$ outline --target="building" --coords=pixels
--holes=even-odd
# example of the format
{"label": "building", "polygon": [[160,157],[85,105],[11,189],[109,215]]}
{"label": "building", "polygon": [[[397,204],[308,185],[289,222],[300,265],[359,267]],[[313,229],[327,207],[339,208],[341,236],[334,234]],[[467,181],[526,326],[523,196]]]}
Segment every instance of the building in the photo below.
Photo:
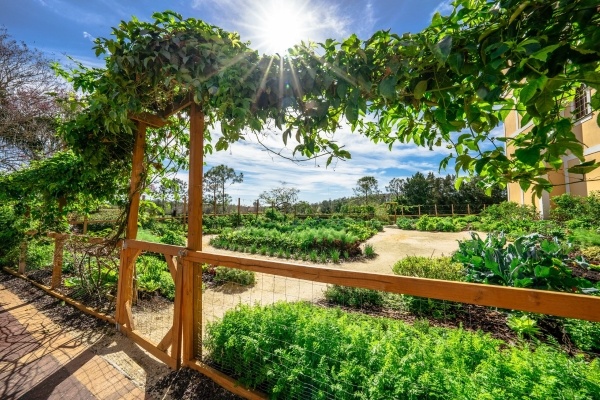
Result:
{"label": "building", "polygon": [[[554,186],[550,193],[544,192],[542,198],[532,198],[531,189],[526,192],[521,189],[518,183],[510,183],[507,187],[508,200],[525,205],[534,205],[540,212],[541,216],[545,218],[549,216],[551,205],[551,198],[566,193],[581,196],[586,196],[593,191],[600,191],[600,169],[595,170],[588,174],[577,174],[569,173],[567,169],[580,163],[576,156],[566,155],[563,158],[563,167],[557,171],[551,171],[546,177]],[[591,105],[591,89],[583,85],[578,89],[573,103],[565,111],[565,116],[574,118],[573,131],[578,139],[584,144],[584,151],[585,161],[595,160],[600,162],[600,128],[596,122],[597,114],[592,112]],[[512,111],[506,119],[504,124],[505,136],[513,137],[532,128],[533,124],[530,122],[522,127],[520,123],[521,117],[516,111]],[[510,144],[507,144],[507,155],[511,154]]]}

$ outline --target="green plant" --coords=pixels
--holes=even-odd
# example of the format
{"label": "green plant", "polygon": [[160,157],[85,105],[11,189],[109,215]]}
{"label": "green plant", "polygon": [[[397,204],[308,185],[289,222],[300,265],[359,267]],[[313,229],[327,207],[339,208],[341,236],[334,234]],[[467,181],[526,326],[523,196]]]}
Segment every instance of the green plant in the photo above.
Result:
{"label": "green plant", "polygon": [[247,271],[233,268],[218,266],[215,270],[215,274],[213,280],[214,283],[219,284],[224,284],[230,282],[246,286],[250,286],[255,284],[256,280],[255,273],[251,271]]}
{"label": "green plant", "polygon": [[162,237],[160,237],[160,243],[179,246],[186,246],[186,238],[182,236],[182,235],[176,232],[172,231],[169,230],[164,233]]}
{"label": "green plant", "polygon": [[336,285],[328,285],[324,293],[325,298],[328,302],[339,305],[357,308],[381,308],[384,303],[384,298],[385,292],[367,289]]}
{"label": "green plant", "polygon": [[54,246],[52,242],[46,239],[42,239],[40,240],[32,240],[28,243],[26,255],[26,266],[28,270],[33,270],[40,269],[51,266],[53,264]]}
{"label": "green plant", "polygon": [[337,263],[336,264],[340,262],[340,251],[336,249],[332,249],[330,253],[330,257],[333,263]]}
{"label": "green plant", "polygon": [[398,228],[406,230],[412,230],[416,229],[415,222],[416,221],[411,218],[405,217],[399,217],[396,219],[396,223],[398,227]]}
{"label": "green plant", "polygon": [[569,237],[572,242],[584,246],[600,246],[600,233],[595,230],[580,228],[575,229]]}
{"label": "green plant", "polygon": [[527,287],[541,289],[547,289],[572,292],[577,290],[592,291],[590,282],[584,279],[573,277],[571,269],[566,265],[569,249],[568,244],[561,244],[558,239],[551,240],[543,239],[539,234],[533,234],[517,238],[514,243],[508,243],[504,235],[489,234],[485,242],[475,233],[471,233],[472,239],[459,242],[459,249],[454,255],[454,259],[464,264],[467,269],[467,281],[480,282],[518,287]]}
{"label": "green plant", "polygon": [[592,260],[600,263],[600,246],[592,246],[581,249],[581,254],[588,260]]}
{"label": "green plant", "polygon": [[532,337],[538,334],[540,330],[535,319],[526,314],[518,315],[512,314],[507,317],[507,325],[521,337],[527,336]]}
{"label": "green plant", "polygon": [[565,319],[563,322],[564,329],[571,339],[574,344],[581,350],[587,352],[592,351],[600,354],[600,323],[581,320],[569,319]]}
{"label": "green plant", "polygon": [[311,262],[316,263],[318,259],[318,255],[316,251],[315,250],[311,250],[309,254],[309,258]]}
{"label": "green plant", "polygon": [[511,345],[479,332],[435,327],[420,321],[412,326],[401,321],[325,308],[306,303],[281,302],[267,306],[241,306],[227,312],[222,319],[208,324],[205,345],[213,362],[243,384],[259,389],[275,399],[307,398],[364,399],[492,399],[497,400],[527,398],[540,399],[569,398],[596,399],[600,383],[600,361],[571,356],[554,347],[541,343],[531,348],[527,344]]}
{"label": "green plant", "polygon": [[456,318],[457,315],[463,312],[462,304],[454,302],[421,297],[406,295],[402,295],[402,307],[409,312],[420,317],[430,317],[441,320],[450,320]]}
{"label": "green plant", "polygon": [[450,257],[436,257],[409,256],[396,262],[392,268],[393,272],[398,275],[411,276],[434,279],[438,279],[456,281],[461,281],[465,279],[465,273],[463,265],[458,262],[453,262]]}
{"label": "green plant", "polygon": [[375,250],[372,244],[367,243],[364,248],[364,253],[366,258],[372,258],[376,256]]}

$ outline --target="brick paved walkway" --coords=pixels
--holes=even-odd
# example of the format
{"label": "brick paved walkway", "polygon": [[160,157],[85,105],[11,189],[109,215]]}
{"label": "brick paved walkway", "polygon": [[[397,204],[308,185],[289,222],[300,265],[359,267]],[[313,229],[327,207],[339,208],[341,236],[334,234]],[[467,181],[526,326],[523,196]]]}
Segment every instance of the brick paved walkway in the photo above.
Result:
{"label": "brick paved walkway", "polygon": [[76,399],[80,400],[91,399],[149,399],[147,395],[104,359],[94,354],[84,340],[64,331],[33,306],[24,302],[0,284],[0,399],[12,400],[21,399],[58,399],[65,400]]}

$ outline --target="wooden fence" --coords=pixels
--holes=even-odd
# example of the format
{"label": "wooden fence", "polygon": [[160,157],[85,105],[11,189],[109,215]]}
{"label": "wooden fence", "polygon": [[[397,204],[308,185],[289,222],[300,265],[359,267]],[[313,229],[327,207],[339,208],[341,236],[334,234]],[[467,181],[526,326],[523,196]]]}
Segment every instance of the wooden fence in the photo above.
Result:
{"label": "wooden fence", "polygon": [[[127,239],[122,242],[116,311],[114,318],[98,312],[82,304],[67,298],[56,290],[61,281],[60,277],[63,246],[66,235],[51,234],[55,241],[55,253],[51,287],[35,284],[54,296],[65,300],[84,311],[109,321],[114,321],[122,332],[147,351],[172,368],[177,369],[182,365],[198,370],[232,392],[251,399],[266,398],[264,394],[240,386],[234,379],[200,361],[195,349],[201,348],[202,328],[202,272],[201,265],[205,263],[278,276],[328,284],[333,284],[477,305],[495,307],[600,322],[600,298],[593,296],[469,283],[351,271],[339,269],[224,255],[192,250],[181,247]],[[175,284],[175,296],[171,328],[160,341],[152,341],[136,329],[132,314],[134,270],[135,261],[142,251],[157,253],[164,255]],[[20,270],[16,275],[23,276],[24,270]]]}

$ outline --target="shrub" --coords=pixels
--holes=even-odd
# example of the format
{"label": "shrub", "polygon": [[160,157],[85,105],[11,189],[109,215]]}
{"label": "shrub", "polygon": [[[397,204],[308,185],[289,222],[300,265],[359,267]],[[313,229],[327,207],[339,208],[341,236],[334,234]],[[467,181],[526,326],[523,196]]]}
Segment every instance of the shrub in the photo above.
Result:
{"label": "shrub", "polygon": [[27,269],[32,270],[40,269],[51,266],[53,264],[54,246],[52,242],[44,238],[44,239],[29,241],[27,248],[26,259],[26,263]]}
{"label": "shrub", "polygon": [[460,224],[458,225],[455,224],[452,218],[448,217],[432,217],[427,215],[423,215],[416,221],[415,226],[416,229],[421,231],[440,232],[451,232],[458,231],[462,229]]}
{"label": "shrub", "polygon": [[556,206],[552,211],[553,218],[560,222],[566,222],[569,229],[582,228],[593,228],[597,227],[597,221],[600,220],[600,192],[592,192],[586,197],[574,196],[569,194],[565,194],[551,198]]}
{"label": "shrub", "polygon": [[448,280],[453,281],[461,281],[465,279],[465,275],[464,266],[458,262],[453,262],[450,257],[436,257],[408,256],[395,263],[392,269],[395,274],[406,276],[412,276],[424,278]]}
{"label": "shrub", "polygon": [[179,246],[186,246],[186,238],[179,234],[179,233],[169,230],[168,229],[160,238],[160,243]]}
{"label": "shrub", "polygon": [[525,205],[519,205],[513,202],[503,202],[503,203],[492,205],[486,208],[480,215],[480,222],[473,224],[473,228],[477,230],[481,230],[489,232],[504,232],[509,238],[515,238],[535,231],[535,221],[540,218],[534,207]]}
{"label": "shrub", "polygon": [[459,249],[454,255],[454,260],[461,262],[467,267],[467,281],[490,283],[509,286],[566,291],[573,291],[573,288],[581,289],[592,287],[591,283],[585,279],[572,277],[572,271],[567,265],[569,249],[568,244],[561,244],[558,239],[548,240],[537,234],[533,234],[517,238],[514,243],[507,244],[506,236],[502,235],[489,234],[485,242],[475,233],[471,233],[472,240],[459,241]]}
{"label": "shrub", "polygon": [[379,308],[383,306],[384,302],[384,292],[368,289],[351,287],[336,285],[328,285],[324,293],[325,299],[329,302],[334,304],[358,308],[368,307],[371,308]]}
{"label": "shrub", "polygon": [[219,266],[217,268],[216,266],[213,282],[217,284],[224,284],[230,282],[239,284],[245,286],[250,286],[255,284],[256,280],[255,273],[251,271],[249,271]]}
{"label": "shrub", "polygon": [[396,221],[396,225],[397,225],[399,229],[408,230],[414,230],[416,229],[415,224],[415,220],[411,218],[405,217],[398,217]]}

